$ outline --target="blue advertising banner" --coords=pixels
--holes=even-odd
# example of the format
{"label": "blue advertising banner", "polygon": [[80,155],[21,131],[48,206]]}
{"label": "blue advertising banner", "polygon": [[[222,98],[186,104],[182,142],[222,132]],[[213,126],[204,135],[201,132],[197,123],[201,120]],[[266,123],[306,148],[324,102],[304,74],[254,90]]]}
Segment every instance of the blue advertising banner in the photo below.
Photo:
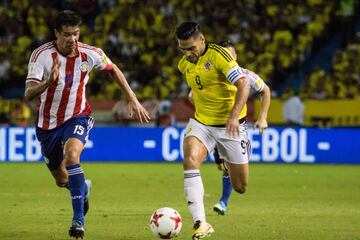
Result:
{"label": "blue advertising banner", "polygon": [[[248,132],[252,147],[251,162],[274,162],[297,163],[360,163],[360,128],[336,128],[330,129],[277,127],[267,129],[261,136],[256,129],[249,128]],[[91,130],[89,140],[82,155],[82,161],[122,161],[126,162],[133,161],[145,162],[158,161],[182,161],[182,143],[184,135],[184,129],[171,127],[163,128],[108,127],[96,127]],[[0,127],[0,161],[20,162],[25,161],[31,162],[43,160],[40,145],[36,138],[34,128],[7,127]]]}

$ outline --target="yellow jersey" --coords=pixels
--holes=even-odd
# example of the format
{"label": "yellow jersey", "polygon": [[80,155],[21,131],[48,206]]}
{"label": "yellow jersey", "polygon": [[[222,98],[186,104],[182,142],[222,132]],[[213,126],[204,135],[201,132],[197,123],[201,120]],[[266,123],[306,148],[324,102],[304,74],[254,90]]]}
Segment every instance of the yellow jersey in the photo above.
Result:
{"label": "yellow jersey", "polygon": [[[230,115],[234,105],[237,88],[233,84],[236,80],[244,76],[243,72],[231,55],[229,50],[218,45],[210,43],[206,45],[205,51],[196,64],[190,62],[186,60],[185,55],[179,62],[178,67],[180,72],[184,75],[187,82],[193,93],[193,96],[195,108],[195,119],[200,122],[206,125],[224,125]],[[244,118],[247,112],[246,105],[245,105],[240,114],[239,119]]]}

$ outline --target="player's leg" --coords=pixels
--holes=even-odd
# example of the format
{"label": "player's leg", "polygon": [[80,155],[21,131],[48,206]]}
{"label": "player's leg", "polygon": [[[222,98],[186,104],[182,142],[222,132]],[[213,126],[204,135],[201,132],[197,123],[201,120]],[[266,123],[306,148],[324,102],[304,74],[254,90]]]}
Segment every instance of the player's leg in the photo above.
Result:
{"label": "player's leg", "polygon": [[[57,186],[59,187],[63,187],[68,188],[68,173],[66,169],[65,164],[63,161],[61,161],[60,166],[53,170],[51,170],[51,173],[55,180]],[[62,157],[62,152],[61,155]]]}
{"label": "player's leg", "polygon": [[194,222],[200,220],[206,222],[204,206],[203,202],[204,190],[203,183],[201,178],[199,169],[202,162],[207,156],[207,150],[200,140],[194,136],[190,136],[185,138],[183,146],[184,154],[184,159],[183,163],[184,169],[184,185],[185,195],[187,199],[191,214],[192,214]]}
{"label": "player's leg", "polygon": [[207,149],[203,144],[198,138],[193,136],[190,136],[185,138],[183,146],[184,154],[184,160],[183,164],[184,168],[184,187],[185,193],[190,211],[193,217],[194,225],[193,234],[192,239],[199,239],[204,237],[210,234],[214,231],[210,224],[206,222],[205,212],[203,200],[204,194],[204,188],[199,169],[202,162],[207,156]]}
{"label": "player's leg", "polygon": [[247,188],[249,176],[249,168],[248,163],[240,164],[227,162],[225,163],[228,169],[231,181],[232,186],[235,191],[241,194],[245,193]]}
{"label": "player's leg", "polygon": [[[65,161],[63,161],[63,147],[58,147],[59,151],[55,151],[51,155],[57,156],[49,160],[48,166],[52,175],[55,180],[57,186],[59,187],[63,187],[69,189],[68,184],[68,172],[65,165]],[[87,179],[86,181],[85,179],[84,196],[84,214],[85,216],[89,208],[89,200],[88,202],[90,190],[92,184],[91,180]]]}
{"label": "player's leg", "polygon": [[[69,121],[59,128],[52,130],[44,130],[37,128],[36,133],[38,139],[41,143],[41,148],[46,164],[55,180],[57,186],[62,187],[67,187],[71,193],[69,185],[69,173],[67,169],[68,165],[72,165],[73,164],[71,160],[68,159],[74,159],[70,154],[76,151],[70,150],[73,148],[66,147],[72,145],[71,143],[65,144],[66,146],[63,145],[63,142],[68,142],[67,140],[75,133],[71,126],[72,122],[76,124],[77,119]],[[81,145],[79,152],[81,153],[83,146],[85,142],[85,137],[87,137],[88,131],[86,131],[86,136],[80,137],[80,141]],[[76,236],[79,237],[84,236],[82,224],[78,228],[82,228],[82,232],[77,233]],[[80,162],[79,157],[77,156],[78,160],[74,162]],[[66,151],[66,156],[63,155]]]}
{"label": "player's leg", "polygon": [[68,174],[63,161],[63,152],[62,135],[63,129],[61,128],[53,130],[44,130],[37,128],[36,133],[38,139],[41,143],[41,147],[42,155],[44,156],[45,162],[53,177],[57,186],[67,188],[68,186]]}
{"label": "player's leg", "polygon": [[215,145],[215,141],[210,138],[207,134],[207,131],[205,126],[192,119],[191,119],[187,127],[187,131],[183,145],[184,159],[183,163],[184,169],[184,188],[185,194],[194,222],[194,226],[192,239],[200,239],[214,232],[213,228],[206,221],[203,199],[204,195],[204,188],[200,173],[200,166],[208,154],[208,149],[212,149]]}
{"label": "player's leg", "polygon": [[69,233],[70,237],[81,238],[84,236],[84,212],[85,180],[84,173],[80,165],[80,155],[83,149],[83,143],[79,139],[73,138],[69,138],[66,142],[64,146],[64,161],[69,177],[69,181],[68,186],[72,200],[73,214],[72,224],[70,228]]}
{"label": "player's leg", "polygon": [[69,231],[69,235],[76,238],[84,236],[84,206],[87,187],[85,180],[84,172],[80,164],[80,156],[84,148],[88,135],[90,129],[92,125],[92,118],[86,117],[80,117],[71,120],[67,123],[63,134],[63,142],[65,142],[63,150],[64,159],[63,159],[66,169],[68,173],[68,186],[70,193],[72,202],[73,212],[73,216],[72,225]]}
{"label": "player's leg", "polygon": [[65,166],[63,162],[63,152],[62,135],[63,129],[59,128],[60,129],[48,130],[43,130],[39,128],[36,128],[36,135],[41,144],[41,150],[44,157],[45,162],[52,175],[55,180],[57,186],[62,187],[67,187],[68,181],[68,175]]}
{"label": "player's leg", "polygon": [[69,138],[64,145],[64,160],[65,166],[68,173],[68,179],[69,177],[68,186],[71,195],[73,210],[73,221],[79,221],[83,226],[84,222],[84,199],[85,179],[83,170],[80,165],[80,155],[83,149],[83,143],[79,139],[73,138]]}
{"label": "player's leg", "polygon": [[[249,164],[248,164],[251,152],[251,146],[250,142],[247,137],[247,132],[245,131],[241,133],[240,132],[238,148],[234,151],[229,151],[229,161],[226,161],[225,164],[228,170],[233,188],[237,192],[241,194],[245,193],[247,189],[249,178]],[[230,143],[230,148],[234,148],[233,147]],[[231,142],[235,145],[236,145],[236,142]]]}
{"label": "player's leg", "polygon": [[234,138],[229,136],[225,131],[217,131],[218,140],[217,145],[221,156],[224,156],[225,165],[228,170],[231,182],[233,189],[239,193],[245,193],[248,184],[249,174],[249,167],[248,165],[251,148],[247,135],[246,125],[241,124],[240,127],[240,135]]}
{"label": "player's leg", "polygon": [[[57,186],[62,187],[64,187],[68,189],[68,173],[65,166],[64,161],[62,161],[60,167],[56,169],[51,171],[52,174],[56,182]],[[86,215],[89,209],[89,202],[90,190],[92,186],[92,182],[90,179],[86,179],[85,181],[84,194],[84,216]]]}
{"label": "player's leg", "polygon": [[92,185],[92,181],[89,179],[85,179],[84,196],[84,216],[86,215],[89,209],[89,200],[90,192]]}
{"label": "player's leg", "polygon": [[213,210],[219,214],[224,215],[227,210],[228,201],[232,191],[232,186],[230,180],[229,175],[225,166],[224,165],[224,161],[222,157],[220,157],[217,147],[214,150],[214,158],[219,170],[223,171],[222,180],[222,194],[220,200],[213,206]]}
{"label": "player's leg", "polygon": [[223,173],[222,178],[222,190],[223,188],[221,199],[220,197],[220,202],[223,202],[227,207],[229,198],[231,195],[232,191],[232,187],[229,175],[227,171]]}

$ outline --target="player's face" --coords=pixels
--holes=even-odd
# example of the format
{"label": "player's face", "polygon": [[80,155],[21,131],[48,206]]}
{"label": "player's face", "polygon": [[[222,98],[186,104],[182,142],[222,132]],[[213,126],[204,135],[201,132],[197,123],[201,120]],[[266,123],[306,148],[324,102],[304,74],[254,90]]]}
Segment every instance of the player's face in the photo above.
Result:
{"label": "player's face", "polygon": [[185,56],[188,61],[192,63],[197,63],[197,62],[199,59],[205,48],[205,40],[203,36],[201,35],[195,38],[192,37],[186,40],[178,40],[178,45],[180,50]]}
{"label": "player's face", "polygon": [[230,52],[232,56],[236,61],[237,59],[237,54],[235,48],[231,46],[227,47],[227,48]]}
{"label": "player's face", "polygon": [[58,49],[67,55],[72,53],[76,50],[77,44],[80,34],[80,30],[79,26],[63,26],[61,31],[59,32],[55,30],[55,34],[57,38],[57,45]]}

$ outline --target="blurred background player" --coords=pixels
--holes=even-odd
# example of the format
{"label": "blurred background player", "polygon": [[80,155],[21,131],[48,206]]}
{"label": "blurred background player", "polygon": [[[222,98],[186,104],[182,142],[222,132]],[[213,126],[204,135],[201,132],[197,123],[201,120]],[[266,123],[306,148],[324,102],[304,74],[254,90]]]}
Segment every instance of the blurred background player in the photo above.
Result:
{"label": "blurred background player", "polygon": [[176,119],[174,113],[173,115],[172,105],[171,101],[167,100],[164,100],[159,103],[159,104],[156,111],[156,126],[162,126],[160,127],[171,126],[175,126],[176,124]]}
{"label": "blurred background player", "polygon": [[245,123],[246,111],[246,103],[249,92],[248,82],[246,80],[246,75],[231,55],[227,49],[215,44],[207,44],[198,24],[194,22],[184,22],[176,28],[176,38],[178,42],[178,46],[183,55],[178,65],[179,70],[184,76],[193,93],[193,101],[195,108],[194,118],[190,119],[186,128],[183,146],[184,156],[183,164],[184,168],[184,190],[190,211],[193,217],[194,225],[192,239],[199,239],[210,235],[214,230],[206,220],[203,200],[204,190],[199,168],[206,157],[217,145],[220,153],[224,157],[233,188],[240,193],[245,193],[248,181],[248,172],[249,142]]}
{"label": "blurred background player", "polygon": [[[255,123],[254,122],[254,127],[258,127],[261,134],[268,126],[267,121],[267,116],[268,110],[270,106],[271,96],[270,89],[258,75],[247,69],[242,70],[249,73],[245,75],[247,80],[250,88],[250,95],[256,94],[260,94],[261,104],[261,109],[258,117]],[[223,171],[222,182],[222,194],[219,202],[214,205],[213,210],[219,214],[224,215],[227,209],[228,201],[232,191],[232,187],[226,167],[224,165],[224,160],[219,155],[217,148],[215,148],[214,153],[214,158],[219,170]],[[237,55],[234,44],[229,40],[220,41],[219,45],[228,49],[235,60],[237,60]]]}
{"label": "blurred background player", "polygon": [[305,105],[300,96],[299,95],[298,91],[294,91],[294,95],[289,95],[288,99],[285,101],[282,108],[283,116],[285,120],[287,125],[292,126],[302,126],[304,125],[304,121]]}
{"label": "blurred background player", "polygon": [[25,98],[29,101],[38,98],[40,103],[38,109],[38,114],[36,124],[36,135],[41,144],[42,151],[47,165],[59,187],[65,187],[69,189],[72,201],[73,213],[72,224],[69,231],[70,237],[80,238],[84,237],[84,216],[88,209],[88,198],[90,182],[85,183],[84,173],[80,165],[80,157],[94,121],[90,116],[91,110],[85,96],[85,87],[89,78],[89,74],[92,69],[108,71],[117,84],[126,92],[129,102],[130,113],[134,112],[136,117],[142,122],[149,120],[148,113],[141,105],[129,86],[125,77],[116,65],[111,62],[101,49],[78,42],[80,34],[81,16],[75,12],[66,10],[59,13],[55,23],[55,31],[56,40],[47,43],[34,50],[31,56],[28,67],[28,74],[26,79]]}

